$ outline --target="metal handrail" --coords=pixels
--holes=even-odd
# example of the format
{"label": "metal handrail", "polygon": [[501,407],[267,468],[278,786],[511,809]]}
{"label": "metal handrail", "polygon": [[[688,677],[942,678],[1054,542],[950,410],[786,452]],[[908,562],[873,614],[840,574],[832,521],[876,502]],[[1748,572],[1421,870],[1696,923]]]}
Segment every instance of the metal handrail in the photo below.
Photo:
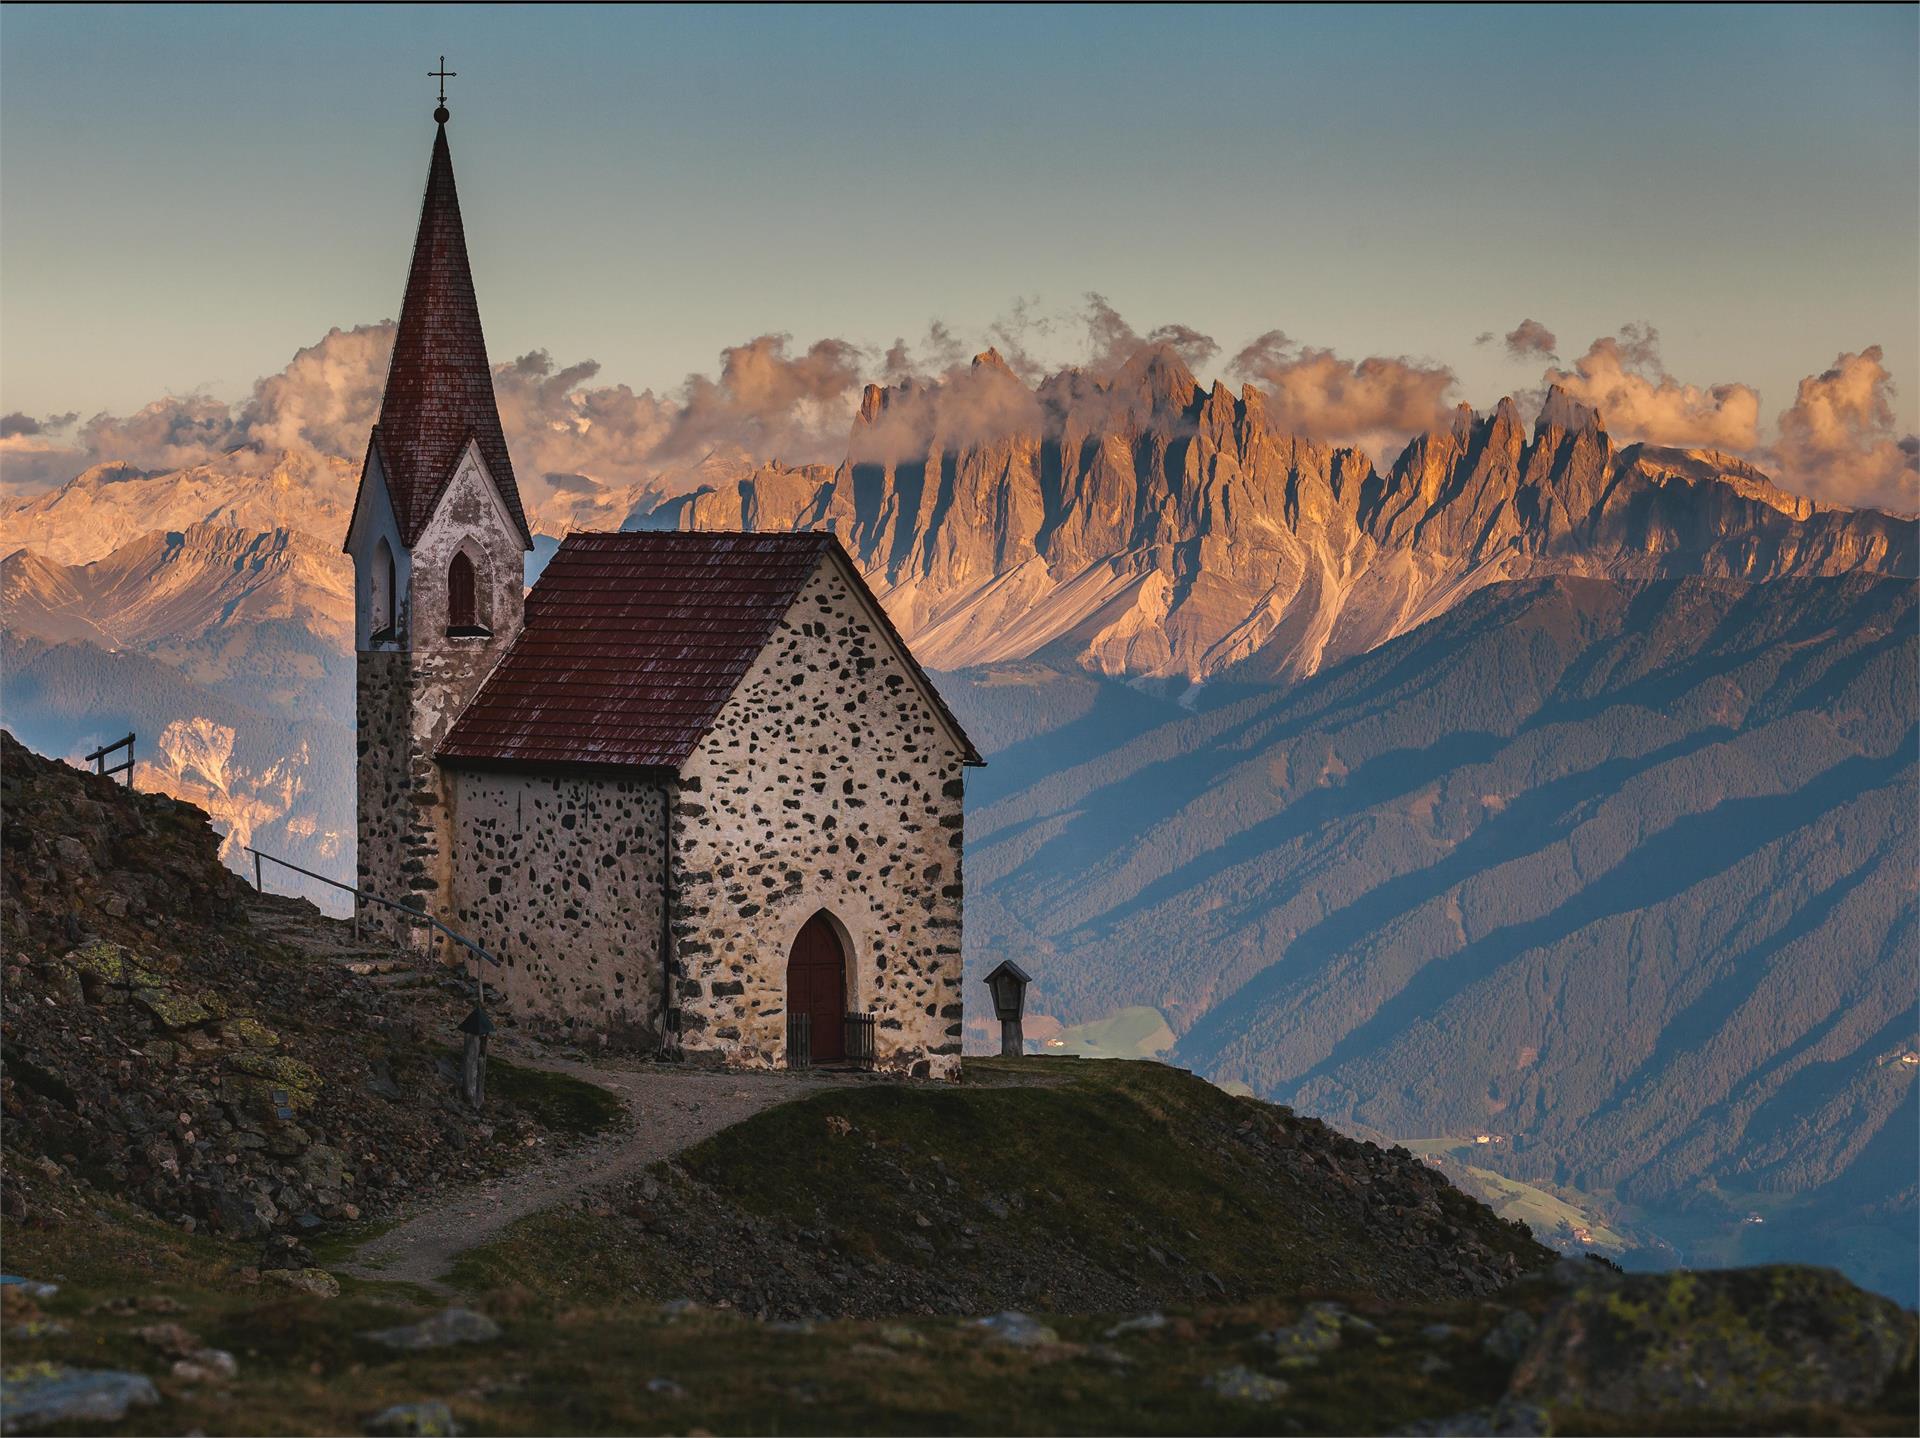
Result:
{"label": "metal handrail", "polygon": [[[498,967],[501,961],[480,946],[423,911],[391,900],[292,863],[249,846],[242,846],[255,860],[256,892],[264,893],[262,861],[270,861],[304,876],[379,905],[395,910],[411,919],[424,922],[473,954]],[[477,966],[470,966],[474,987],[476,1008],[485,1009],[485,990]],[[359,913],[356,905],[353,921],[355,937],[359,938]]]}
{"label": "metal handrail", "polygon": [[249,846],[242,846],[255,857],[256,891],[264,892],[261,867],[261,860],[270,861],[303,875],[424,922],[489,963],[497,966],[502,962],[478,945],[423,911],[388,899],[307,869]]}

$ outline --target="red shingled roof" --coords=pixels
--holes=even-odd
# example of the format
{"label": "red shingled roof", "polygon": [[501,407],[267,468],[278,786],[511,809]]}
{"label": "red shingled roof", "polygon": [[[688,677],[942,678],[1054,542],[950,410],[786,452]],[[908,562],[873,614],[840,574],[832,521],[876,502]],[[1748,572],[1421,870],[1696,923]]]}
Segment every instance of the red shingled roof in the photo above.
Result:
{"label": "red shingled roof", "polygon": [[[831,535],[699,533],[574,533],[561,544],[527,599],[524,628],[443,742],[437,757],[455,766],[537,768],[585,765],[676,769],[691,755],[824,555],[837,555],[909,662],[911,655]],[[914,669],[971,763],[980,759],[924,674]]]}
{"label": "red shingled roof", "polygon": [[474,439],[528,548],[531,542],[498,413],[467,252],[445,127],[437,128],[416,241],[381,410],[371,448],[378,450],[404,543],[413,545],[426,525],[469,439]]}

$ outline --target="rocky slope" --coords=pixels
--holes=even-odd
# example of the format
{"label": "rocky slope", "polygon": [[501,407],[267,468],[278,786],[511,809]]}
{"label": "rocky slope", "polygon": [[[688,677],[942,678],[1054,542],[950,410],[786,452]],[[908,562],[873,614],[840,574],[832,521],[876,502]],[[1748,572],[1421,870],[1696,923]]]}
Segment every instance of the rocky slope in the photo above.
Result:
{"label": "rocky slope", "polygon": [[[353,1236],[327,1232],[408,1192],[506,1164],[564,1104],[492,1100],[485,1124],[451,1105],[433,1041],[461,1005],[378,987],[272,941],[272,925],[313,921],[292,904],[261,903],[217,864],[203,814],[39,759],[0,734],[7,1012],[0,1024],[0,1237],[16,1279],[0,1291],[8,1348],[0,1395],[10,1432],[496,1431],[1081,1432],[1909,1432],[1916,1378],[1914,1316],[1827,1273],[1793,1268],[1626,1278],[1596,1263],[1560,1263],[1414,1159],[1156,1065],[985,1061],[960,1085],[857,1084],[766,1111],[647,1174],[522,1222],[454,1274],[467,1307],[433,1312],[410,1285],[334,1280],[313,1262]],[[1033,1311],[977,1311],[1012,1299]]]}
{"label": "rocky slope", "polygon": [[0,802],[6,813],[0,935],[5,945],[6,1016],[0,1023],[0,1109],[5,1116],[7,1216],[42,1225],[59,1217],[28,1205],[15,1175],[24,1164],[55,1178],[76,1178],[182,1228],[253,1240],[275,1233],[297,1236],[384,1212],[417,1187],[496,1171],[551,1135],[528,1109],[498,1101],[484,1123],[460,1103],[448,1051],[472,996],[408,988],[300,957],[274,940],[268,919],[299,920],[299,900],[261,901],[219,862],[205,813],[165,796],[141,793],[36,756],[0,731]]}

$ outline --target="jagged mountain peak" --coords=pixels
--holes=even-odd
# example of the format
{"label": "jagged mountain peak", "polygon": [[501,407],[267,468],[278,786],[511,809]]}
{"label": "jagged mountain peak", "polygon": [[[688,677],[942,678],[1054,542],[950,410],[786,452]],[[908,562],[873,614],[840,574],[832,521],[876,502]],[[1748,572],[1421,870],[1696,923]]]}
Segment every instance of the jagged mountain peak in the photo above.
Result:
{"label": "jagged mountain peak", "polygon": [[1569,435],[1606,432],[1604,422],[1598,410],[1571,395],[1561,385],[1553,384],[1548,387],[1545,399],[1535,425],[1535,436],[1540,437],[1555,429]]}
{"label": "jagged mountain peak", "polygon": [[1258,387],[1201,386],[1171,345],[1145,345],[1107,378],[1066,368],[1029,387],[990,350],[957,376],[867,389],[844,463],[835,474],[768,476],[679,505],[668,522],[708,528],[821,527],[839,533],[924,657],[940,668],[1061,652],[1103,672],[1199,679],[1242,665],[1260,674],[1303,675],[1419,626],[1490,582],[1555,575],[1608,577],[1635,583],[1682,574],[1758,579],[1853,572],[1912,573],[1916,525],[1878,514],[1823,510],[1785,494],[1751,466],[1709,453],[1617,448],[1597,411],[1554,386],[1530,434],[1512,396],[1484,415],[1463,404],[1410,442],[1383,473],[1361,451],[1320,446],[1273,423],[1270,403]]}
{"label": "jagged mountain peak", "polygon": [[1145,401],[1146,413],[1155,416],[1184,413],[1191,408],[1200,391],[1200,386],[1186,363],[1169,344],[1145,345],[1134,353],[1106,385],[1108,393],[1123,402]]}

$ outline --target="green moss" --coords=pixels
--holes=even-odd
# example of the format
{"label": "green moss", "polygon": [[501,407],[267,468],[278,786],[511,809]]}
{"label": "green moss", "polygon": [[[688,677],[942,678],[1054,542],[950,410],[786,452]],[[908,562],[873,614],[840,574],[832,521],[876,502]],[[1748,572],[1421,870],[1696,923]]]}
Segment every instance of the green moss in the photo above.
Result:
{"label": "green moss", "polygon": [[282,1054],[243,1050],[228,1056],[228,1062],[242,1073],[260,1081],[253,1095],[272,1104],[271,1091],[275,1089],[286,1092],[288,1105],[297,1111],[304,1111],[313,1105],[324,1082],[322,1076],[309,1065]]}
{"label": "green moss", "polygon": [[1514,1379],[1517,1393],[1561,1407],[1617,1412],[1781,1413],[1841,1396],[1854,1405],[1875,1400],[1912,1352],[1912,1320],[1887,1299],[1864,1292],[1829,1270],[1782,1267],[1633,1276],[1610,1286],[1582,1288],[1554,1311]]}
{"label": "green moss", "polygon": [[222,1034],[224,1038],[233,1042],[240,1048],[254,1050],[270,1050],[278,1047],[280,1042],[279,1034],[251,1016],[228,1020],[222,1024]]}
{"label": "green moss", "polygon": [[546,1128],[581,1136],[589,1136],[618,1128],[626,1122],[626,1109],[618,1096],[599,1086],[562,1074],[519,1066],[497,1058],[490,1058],[487,1067],[488,1092],[525,1110]]}
{"label": "green moss", "polygon": [[162,982],[160,976],[134,959],[119,945],[97,940],[70,951],[61,961],[89,979],[111,986],[157,985]]}
{"label": "green moss", "polygon": [[162,988],[142,987],[135,990],[134,999],[145,1008],[165,1027],[176,1030],[188,1028],[206,1021],[213,1016],[209,1010],[194,997]]}

